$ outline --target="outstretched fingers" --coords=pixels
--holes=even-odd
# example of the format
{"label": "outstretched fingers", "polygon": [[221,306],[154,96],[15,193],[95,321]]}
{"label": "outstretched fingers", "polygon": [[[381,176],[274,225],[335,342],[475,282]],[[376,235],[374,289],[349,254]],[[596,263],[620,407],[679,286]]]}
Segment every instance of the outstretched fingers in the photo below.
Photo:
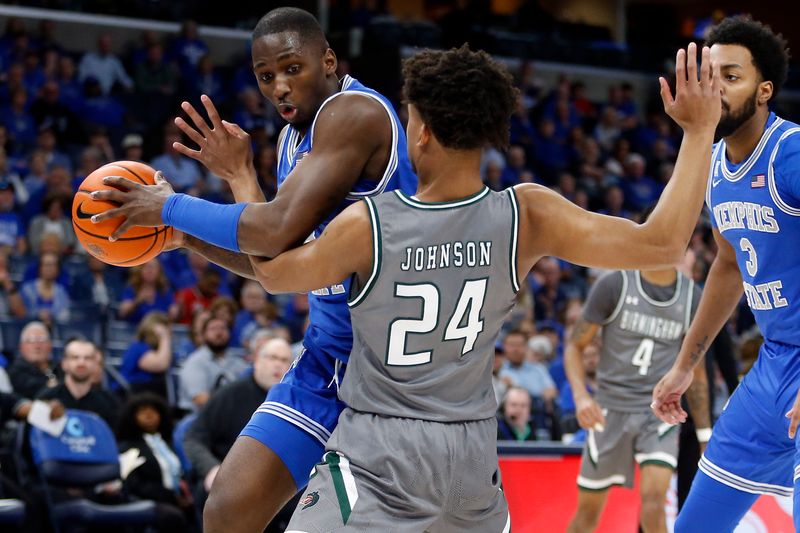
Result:
{"label": "outstretched fingers", "polygon": [[201,95],[201,101],[205,109],[214,129],[218,129],[223,127],[222,124],[221,119],[217,110],[211,99],[206,95]]}
{"label": "outstretched fingers", "polygon": [[176,117],[174,121],[175,125],[190,139],[194,142],[201,147],[206,140],[196,129],[191,127],[182,117]]}
{"label": "outstretched fingers", "polygon": [[189,116],[192,121],[197,129],[199,130],[203,137],[207,137],[211,130],[205,120],[189,102],[184,101],[181,105],[181,107],[185,113]]}

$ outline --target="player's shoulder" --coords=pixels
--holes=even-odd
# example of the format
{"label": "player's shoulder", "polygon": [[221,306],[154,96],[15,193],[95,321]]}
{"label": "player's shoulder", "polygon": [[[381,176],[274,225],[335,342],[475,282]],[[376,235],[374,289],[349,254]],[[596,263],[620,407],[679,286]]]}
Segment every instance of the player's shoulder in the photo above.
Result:
{"label": "player's shoulder", "polygon": [[[342,129],[359,129],[368,128],[377,124],[384,124],[390,119],[384,106],[378,99],[372,97],[361,91],[343,91],[327,101],[319,111],[316,121],[316,127],[333,124]],[[342,128],[343,124],[347,126]]]}
{"label": "player's shoulder", "polygon": [[618,292],[623,288],[627,280],[627,275],[625,271],[619,270],[610,270],[599,276],[593,285],[596,290],[605,289],[609,291]]}

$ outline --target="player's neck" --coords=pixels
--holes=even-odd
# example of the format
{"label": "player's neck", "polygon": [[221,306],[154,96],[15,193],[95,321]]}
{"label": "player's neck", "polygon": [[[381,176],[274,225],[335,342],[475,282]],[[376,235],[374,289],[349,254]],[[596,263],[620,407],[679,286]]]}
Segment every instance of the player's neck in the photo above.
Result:
{"label": "player's neck", "polygon": [[457,200],[468,197],[481,191],[485,187],[480,175],[480,151],[465,151],[443,150],[420,162],[417,170],[419,179],[416,198],[424,202],[445,202]]}
{"label": "player's neck", "polygon": [[677,279],[677,271],[673,268],[660,270],[642,270],[641,273],[642,278],[652,285],[669,286],[675,283]]}
{"label": "player's neck", "polygon": [[757,110],[755,114],[743,124],[732,134],[725,138],[726,152],[726,156],[729,161],[734,164],[738,164],[748,158],[758,144],[763,134],[766,123],[769,116],[769,109],[765,106]]}

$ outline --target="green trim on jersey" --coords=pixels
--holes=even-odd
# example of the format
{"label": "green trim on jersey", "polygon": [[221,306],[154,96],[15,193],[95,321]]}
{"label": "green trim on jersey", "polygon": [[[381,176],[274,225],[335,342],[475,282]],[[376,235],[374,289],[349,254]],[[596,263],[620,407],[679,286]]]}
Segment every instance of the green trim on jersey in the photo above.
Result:
{"label": "green trim on jersey", "polygon": [[358,306],[366,297],[374,285],[380,271],[382,256],[382,238],[379,218],[374,202],[370,197],[363,198],[367,206],[372,230],[373,250],[373,267],[370,276],[361,290],[357,295],[348,301],[348,306],[351,308]]}
{"label": "green trim on jersey", "polygon": [[624,484],[620,483],[612,483],[605,487],[601,488],[590,488],[582,486],[578,483],[577,485],[580,490],[588,492],[592,492],[597,493],[607,491],[611,488],[617,486],[624,487]]}
{"label": "green trim on jersey", "polygon": [[340,459],[337,453],[333,452],[329,452],[325,454],[325,460],[329,467],[335,491],[342,516],[343,524],[346,525],[352,510],[349,501],[340,467],[339,468]]}
{"label": "green trim on jersey", "polygon": [[449,209],[461,207],[475,203],[488,195],[491,190],[485,186],[482,190],[470,196],[458,200],[446,202],[423,202],[412,197],[406,196],[401,190],[397,189],[393,191],[401,201],[410,206],[415,208],[427,210],[434,210]]}
{"label": "green trim on jersey", "polygon": [[664,461],[652,459],[653,460],[646,460],[638,464],[641,467],[651,465],[667,467],[671,470],[675,471],[676,467]]}
{"label": "green trim on jersey", "polygon": [[512,207],[512,230],[510,248],[510,268],[512,288],[515,293],[518,293],[520,289],[519,278],[517,271],[519,223],[519,210],[514,189],[512,187],[507,189]]}

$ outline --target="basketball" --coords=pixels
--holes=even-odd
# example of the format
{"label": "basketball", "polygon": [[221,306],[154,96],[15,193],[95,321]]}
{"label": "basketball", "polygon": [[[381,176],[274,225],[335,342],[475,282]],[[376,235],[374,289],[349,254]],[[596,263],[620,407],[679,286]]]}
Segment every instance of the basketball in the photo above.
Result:
{"label": "basketball", "polygon": [[132,227],[113,243],[107,239],[122,224],[123,218],[115,218],[95,224],[91,220],[92,216],[118,206],[115,202],[93,200],[90,195],[94,191],[114,189],[102,182],[106,176],[120,176],[142,184],[151,185],[155,183],[154,178],[155,170],[146,164],[132,161],[117,161],[98,168],[85,178],[74,197],[72,208],[72,221],[76,236],[85,249],[92,255],[105,263],[117,266],[131,267],[145,263],[159,254],[172,233],[172,228],[168,226],[154,227]]}

